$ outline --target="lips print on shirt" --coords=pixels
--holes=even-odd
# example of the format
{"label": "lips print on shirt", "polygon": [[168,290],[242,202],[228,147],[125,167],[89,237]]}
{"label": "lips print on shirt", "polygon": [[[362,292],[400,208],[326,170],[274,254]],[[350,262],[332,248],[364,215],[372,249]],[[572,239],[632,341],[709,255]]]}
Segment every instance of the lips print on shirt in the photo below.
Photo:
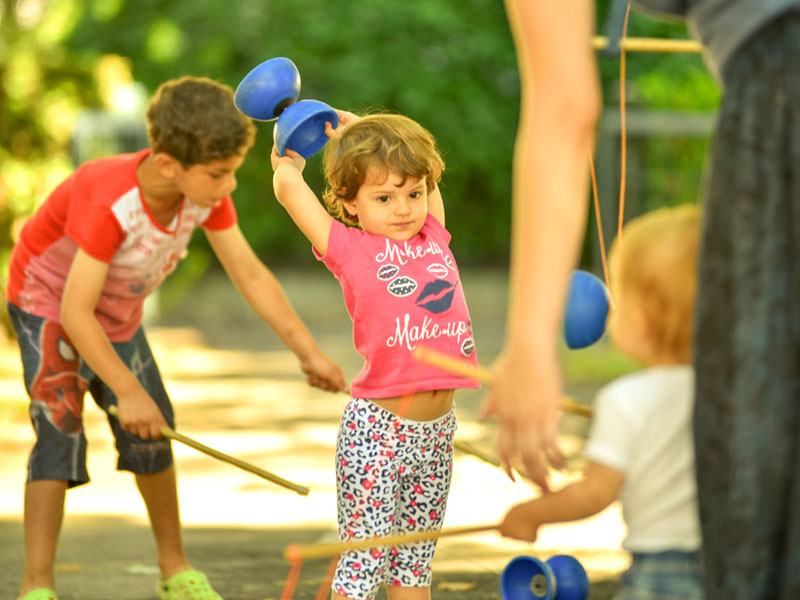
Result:
{"label": "lips print on shirt", "polygon": [[396,276],[399,272],[399,267],[396,265],[388,263],[390,264],[385,264],[380,267],[377,273],[377,279],[385,281],[390,280]]}
{"label": "lips print on shirt", "polygon": [[436,277],[441,279],[446,278],[449,272],[448,268],[440,263],[433,263],[427,267],[428,272],[429,272]]}
{"label": "lips print on shirt", "polygon": [[455,286],[450,282],[443,280],[435,280],[425,285],[415,302],[418,306],[436,314],[444,312],[450,308],[454,296]]}
{"label": "lips print on shirt", "polygon": [[399,276],[389,283],[387,290],[393,295],[399,297],[404,297],[410,295],[417,287],[417,282],[412,278],[405,276]]}

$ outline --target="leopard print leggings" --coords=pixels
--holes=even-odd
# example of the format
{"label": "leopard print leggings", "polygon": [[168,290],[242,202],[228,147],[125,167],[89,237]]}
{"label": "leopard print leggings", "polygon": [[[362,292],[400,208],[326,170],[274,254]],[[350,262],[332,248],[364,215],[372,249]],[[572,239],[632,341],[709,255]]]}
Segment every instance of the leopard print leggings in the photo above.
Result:
{"label": "leopard print leggings", "polygon": [[[339,536],[344,540],[441,529],[451,480],[454,435],[456,423],[454,408],[447,414],[433,421],[421,422],[401,418],[366,399],[353,399],[348,403],[342,418],[338,436],[336,460]],[[340,558],[332,585],[333,590],[351,600],[370,599],[381,584],[411,587],[429,587],[431,582],[431,562],[437,544],[433,541],[347,552]]]}

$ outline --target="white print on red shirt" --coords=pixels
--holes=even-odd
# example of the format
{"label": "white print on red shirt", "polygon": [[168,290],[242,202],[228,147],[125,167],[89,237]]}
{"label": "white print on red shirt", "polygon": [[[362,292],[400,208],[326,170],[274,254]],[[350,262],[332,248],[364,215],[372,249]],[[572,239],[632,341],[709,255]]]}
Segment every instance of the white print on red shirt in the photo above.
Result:
{"label": "white print on red shirt", "polygon": [[386,237],[385,242],[385,251],[377,254],[375,257],[376,262],[382,262],[396,260],[401,265],[407,264],[408,260],[418,259],[430,255],[443,255],[442,249],[435,241],[431,241],[426,245],[420,245],[416,247],[410,247],[407,241],[403,242],[402,246]]}
{"label": "white print on red shirt", "polygon": [[415,342],[438,338],[444,336],[457,338],[457,343],[461,344],[461,337],[469,332],[469,322],[459,320],[437,324],[428,316],[424,314],[422,324],[410,325],[410,315],[406,312],[401,325],[401,319],[396,317],[396,332],[386,340],[387,347],[404,344],[410,352],[416,348]]}

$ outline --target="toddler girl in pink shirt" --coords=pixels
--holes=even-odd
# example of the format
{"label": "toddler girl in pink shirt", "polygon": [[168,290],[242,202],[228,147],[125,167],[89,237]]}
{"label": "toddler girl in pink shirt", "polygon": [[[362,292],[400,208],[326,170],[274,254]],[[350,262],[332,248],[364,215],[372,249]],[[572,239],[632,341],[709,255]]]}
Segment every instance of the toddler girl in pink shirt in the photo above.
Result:
{"label": "toddler girl in pink shirt", "polygon": [[[419,344],[477,364],[471,324],[456,262],[449,248],[442,197],[437,185],[445,166],[431,134],[410,118],[393,114],[377,114],[361,117],[339,110],[340,127],[326,129],[330,138],[323,159],[327,185],[323,195],[326,209],[303,179],[304,158],[288,149],[282,158],[273,148],[274,189],[277,198],[312,244],[314,253],[340,281],[348,311],[353,321],[355,346],[366,362],[351,386],[352,398],[345,409],[339,431],[336,460],[339,534],[343,540],[441,528],[452,471],[453,436],[456,426],[453,398],[455,389],[479,387],[478,382],[415,361],[410,354]],[[430,598],[431,566],[435,541],[343,553],[334,578],[332,598],[370,599],[381,584],[387,584],[390,600]]]}

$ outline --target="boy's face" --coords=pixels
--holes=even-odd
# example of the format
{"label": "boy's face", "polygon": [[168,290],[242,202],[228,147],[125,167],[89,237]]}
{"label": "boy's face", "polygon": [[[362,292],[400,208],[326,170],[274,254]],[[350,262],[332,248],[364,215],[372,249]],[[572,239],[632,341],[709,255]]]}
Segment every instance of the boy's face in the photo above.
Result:
{"label": "boy's face", "polygon": [[344,202],[344,207],[350,215],[356,216],[363,230],[376,235],[380,235],[396,241],[406,241],[418,233],[424,225],[427,215],[427,189],[425,179],[406,177],[404,183],[402,174],[389,170],[383,170],[370,167],[367,172],[365,179],[353,201]]}
{"label": "boy's face", "polygon": [[175,182],[187,199],[198,206],[207,207],[213,207],[218,205],[224,197],[228,196],[235,190],[237,183],[235,176],[236,172],[244,160],[244,155],[237,155],[229,158],[214,160],[207,163],[198,164],[185,168],[179,165],[175,173]]}

